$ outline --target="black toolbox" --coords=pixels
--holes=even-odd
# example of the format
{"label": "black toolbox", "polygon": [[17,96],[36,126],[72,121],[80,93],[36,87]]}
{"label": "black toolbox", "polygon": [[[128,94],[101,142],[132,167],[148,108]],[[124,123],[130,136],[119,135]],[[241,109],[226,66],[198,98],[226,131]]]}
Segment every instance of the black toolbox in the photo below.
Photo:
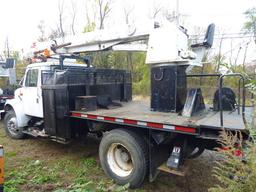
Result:
{"label": "black toolbox", "polygon": [[186,71],[187,66],[181,65],[173,65],[169,66],[162,66],[152,67],[151,70],[151,111],[170,112],[179,112],[183,109],[186,99],[187,88]]}
{"label": "black toolbox", "polygon": [[62,138],[68,139],[71,137],[71,133],[70,124],[69,114],[71,110],[75,110],[75,100],[78,95],[85,95],[85,87],[82,85],[71,85],[63,84],[61,85],[45,85],[41,88],[43,88],[42,94],[43,98],[44,120],[45,130],[46,134],[53,136],[56,136]]}
{"label": "black toolbox", "polygon": [[95,111],[97,108],[97,97],[95,96],[77,96],[75,102],[75,110],[78,111]]}
{"label": "black toolbox", "polygon": [[128,101],[132,99],[131,74],[125,70],[105,69],[99,69],[82,67],[81,69],[77,68],[62,70],[56,70],[55,72],[51,72],[47,71],[42,73],[43,77],[42,93],[43,99],[44,119],[46,135],[56,136],[61,138],[68,139],[71,137],[70,120],[69,115],[70,111],[77,109],[75,104],[77,96],[109,96],[111,100]]}

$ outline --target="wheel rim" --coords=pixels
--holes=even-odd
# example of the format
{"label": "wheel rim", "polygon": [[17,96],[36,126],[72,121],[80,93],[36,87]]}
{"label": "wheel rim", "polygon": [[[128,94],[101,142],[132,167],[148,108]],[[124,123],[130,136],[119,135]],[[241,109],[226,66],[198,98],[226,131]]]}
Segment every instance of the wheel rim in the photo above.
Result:
{"label": "wheel rim", "polygon": [[7,123],[7,128],[12,135],[16,135],[21,131],[18,129],[16,117],[12,117],[12,119],[11,117]]}
{"label": "wheel rim", "polygon": [[113,173],[121,177],[126,177],[130,175],[134,168],[133,163],[132,157],[128,149],[123,145],[119,143],[112,143],[107,153],[107,158],[108,164]]}

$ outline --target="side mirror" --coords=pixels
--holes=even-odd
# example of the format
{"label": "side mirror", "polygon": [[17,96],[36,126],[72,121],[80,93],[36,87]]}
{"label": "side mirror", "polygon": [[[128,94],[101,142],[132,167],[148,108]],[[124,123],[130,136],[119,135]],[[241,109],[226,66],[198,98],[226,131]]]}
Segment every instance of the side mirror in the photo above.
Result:
{"label": "side mirror", "polygon": [[22,87],[23,85],[24,80],[24,76],[23,76],[18,85],[20,86],[18,87]]}
{"label": "side mirror", "polygon": [[207,29],[206,35],[205,36],[204,41],[203,43],[205,47],[206,45],[206,48],[211,48],[213,43],[214,37],[215,27],[215,23],[214,25],[213,23],[209,25]]}

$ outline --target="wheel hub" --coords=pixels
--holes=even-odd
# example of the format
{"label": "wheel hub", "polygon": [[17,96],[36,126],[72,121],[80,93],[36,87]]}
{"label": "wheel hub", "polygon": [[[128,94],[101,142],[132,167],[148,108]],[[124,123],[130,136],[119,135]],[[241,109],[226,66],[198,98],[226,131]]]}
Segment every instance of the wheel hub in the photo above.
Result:
{"label": "wheel hub", "polygon": [[17,121],[15,117],[12,117],[7,123],[7,127],[11,134],[16,135],[19,131],[18,127],[17,126]]}
{"label": "wheel hub", "polygon": [[110,169],[117,175],[121,177],[126,177],[130,175],[133,169],[133,164],[131,155],[129,151],[126,147],[119,143],[113,143],[110,147],[107,154],[107,158]]}
{"label": "wheel hub", "polygon": [[128,163],[129,159],[130,161],[129,155],[125,152],[121,152],[121,158],[124,162]]}

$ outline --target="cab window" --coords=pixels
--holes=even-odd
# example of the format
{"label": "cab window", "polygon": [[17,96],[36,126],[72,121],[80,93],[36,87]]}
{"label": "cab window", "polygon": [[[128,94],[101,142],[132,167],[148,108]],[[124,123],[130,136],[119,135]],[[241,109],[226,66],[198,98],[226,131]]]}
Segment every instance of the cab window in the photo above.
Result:
{"label": "cab window", "polygon": [[32,69],[28,71],[26,77],[25,86],[28,87],[37,87],[38,77],[38,69]]}
{"label": "cab window", "polygon": [[52,71],[42,71],[41,76],[42,81],[41,84],[44,85],[52,83],[51,82],[51,80],[54,74]]}

